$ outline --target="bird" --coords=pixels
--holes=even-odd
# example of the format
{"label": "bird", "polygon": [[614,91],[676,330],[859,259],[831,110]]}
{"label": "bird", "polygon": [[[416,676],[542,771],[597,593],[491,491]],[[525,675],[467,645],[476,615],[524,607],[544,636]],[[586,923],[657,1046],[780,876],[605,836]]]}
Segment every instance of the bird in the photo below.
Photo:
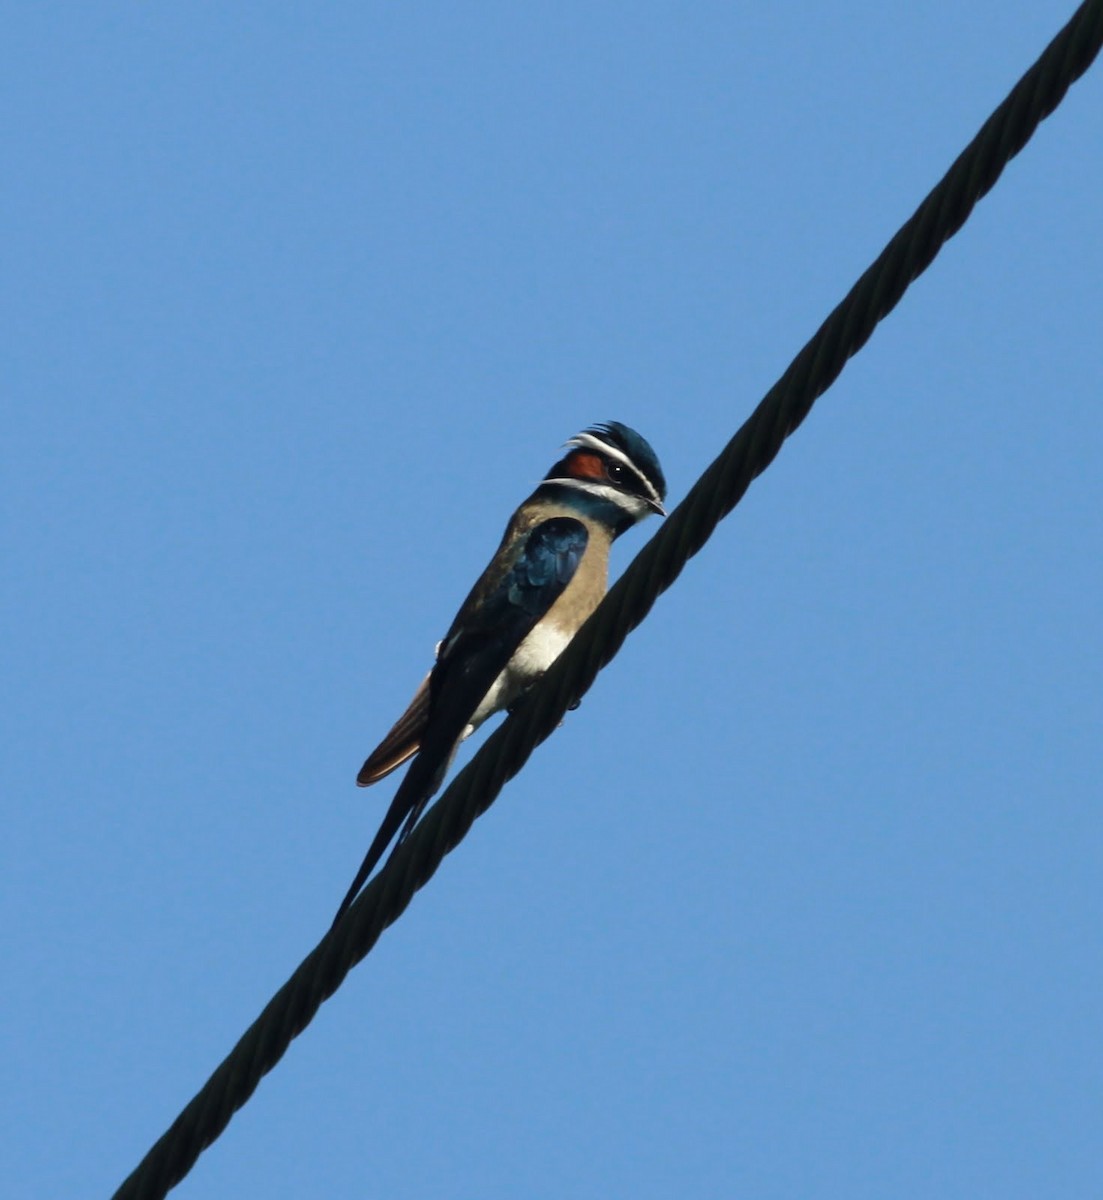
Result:
{"label": "bird", "polygon": [[434,664],[401,717],[363,765],[356,779],[360,787],[370,786],[413,759],[332,923],[336,927],[396,836],[395,849],[405,841],[442,781],[460,744],[494,713],[512,709],[559,655],[607,591],[608,558],[612,540],[652,513],[665,516],[666,481],[654,450],[638,432],[615,420],[587,427],[564,444],[563,453],[529,497],[513,512],[497,551],[469,593],[437,649]]}

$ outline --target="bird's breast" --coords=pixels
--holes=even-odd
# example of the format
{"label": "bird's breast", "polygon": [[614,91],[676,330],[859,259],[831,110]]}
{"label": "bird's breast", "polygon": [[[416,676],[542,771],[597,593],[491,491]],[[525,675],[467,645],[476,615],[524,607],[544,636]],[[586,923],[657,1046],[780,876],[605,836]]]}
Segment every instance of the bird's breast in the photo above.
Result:
{"label": "bird's breast", "polygon": [[570,640],[571,634],[548,619],[537,625],[521,643],[503,674],[512,675],[523,688],[545,672],[558,657]]}
{"label": "bird's breast", "polygon": [[506,666],[499,675],[474,713],[463,737],[468,736],[491,715],[509,707],[548,669],[570,641],[571,634],[546,619],[537,625],[524,639]]}

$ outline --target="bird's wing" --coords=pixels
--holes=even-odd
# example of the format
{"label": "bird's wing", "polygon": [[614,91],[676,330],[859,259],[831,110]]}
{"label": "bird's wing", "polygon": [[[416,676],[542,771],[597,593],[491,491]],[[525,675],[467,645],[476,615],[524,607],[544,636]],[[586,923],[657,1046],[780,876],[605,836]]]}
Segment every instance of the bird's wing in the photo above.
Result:
{"label": "bird's wing", "polygon": [[[403,779],[356,876],[333,921],[338,922],[376,866],[395,834],[401,829],[398,845],[407,837],[430,798],[437,790],[470,718],[525,637],[561,595],[576,572],[589,538],[585,525],[575,518],[555,517],[534,526],[519,549],[511,565],[475,606],[466,602],[444,641],[436,666],[430,674],[428,710],[421,733],[420,751]],[[478,583],[469,600],[481,594]]]}
{"label": "bird's wing", "polygon": [[383,740],[364,763],[357,777],[358,786],[365,787],[380,780],[403,764],[418,751],[428,718],[430,699],[430,672],[423,680],[406,710]]}

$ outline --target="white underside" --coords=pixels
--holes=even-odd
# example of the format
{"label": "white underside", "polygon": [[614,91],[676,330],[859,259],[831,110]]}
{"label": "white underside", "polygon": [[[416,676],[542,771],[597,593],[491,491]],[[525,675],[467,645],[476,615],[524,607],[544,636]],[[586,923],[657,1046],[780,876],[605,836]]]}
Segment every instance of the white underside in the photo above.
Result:
{"label": "white underside", "polygon": [[567,633],[543,621],[523,641],[507,666],[497,678],[477,708],[461,738],[467,738],[490,716],[511,706],[536,679],[541,676],[562,652],[571,638]]}

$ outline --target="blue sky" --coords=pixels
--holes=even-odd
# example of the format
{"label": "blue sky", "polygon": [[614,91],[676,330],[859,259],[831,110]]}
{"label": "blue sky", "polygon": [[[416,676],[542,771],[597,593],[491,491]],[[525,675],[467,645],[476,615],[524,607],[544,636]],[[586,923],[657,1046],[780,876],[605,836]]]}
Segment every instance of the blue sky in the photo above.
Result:
{"label": "blue sky", "polygon": [[[39,5],[9,11],[4,34],[3,507],[3,958],[3,1173],[14,1196],[104,1196],[120,1183],[325,929],[391,794],[354,788],[356,768],[403,706],[510,512],[580,426],[615,417],[643,431],[660,455],[676,501],[1073,10],[1066,2],[836,5]],[[1031,1197],[1099,1191],[1103,666],[1101,541],[1103,78],[1098,65],[1068,98],[585,698],[330,1003],[175,1194],[184,1197],[416,1196]],[[618,571],[655,528],[645,525],[618,544]]]}

